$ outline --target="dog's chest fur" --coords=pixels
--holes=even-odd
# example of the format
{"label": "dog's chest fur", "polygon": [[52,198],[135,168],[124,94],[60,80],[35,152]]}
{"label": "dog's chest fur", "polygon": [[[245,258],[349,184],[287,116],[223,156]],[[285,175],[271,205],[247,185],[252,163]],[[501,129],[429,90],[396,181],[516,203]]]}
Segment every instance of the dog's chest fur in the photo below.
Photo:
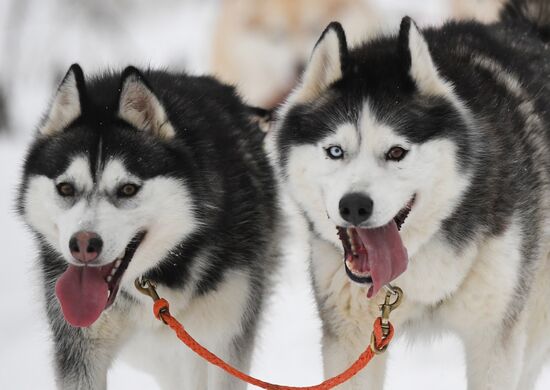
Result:
{"label": "dog's chest fur", "polygon": [[[503,235],[472,245],[458,254],[442,241],[435,238],[422,247],[411,259],[407,272],[394,282],[403,289],[405,296],[403,303],[392,313],[391,321],[397,328],[397,334],[401,333],[413,322],[416,330],[423,323],[431,329],[434,325],[440,330],[452,330],[463,334],[470,331],[470,322],[494,323],[495,328],[502,325],[502,319],[513,306],[514,292],[513,287],[521,271],[520,234],[517,225],[512,225]],[[350,280],[347,276],[342,263],[342,254],[330,243],[314,237],[312,241],[312,271],[315,291],[326,331],[353,344],[359,351],[365,348],[370,336],[374,319],[379,316],[379,304],[383,301],[385,292],[381,292],[371,300],[366,299],[366,289]],[[538,283],[533,288],[539,290],[544,289],[541,279],[549,274],[546,266],[537,276]],[[529,304],[540,306],[534,298]]]}

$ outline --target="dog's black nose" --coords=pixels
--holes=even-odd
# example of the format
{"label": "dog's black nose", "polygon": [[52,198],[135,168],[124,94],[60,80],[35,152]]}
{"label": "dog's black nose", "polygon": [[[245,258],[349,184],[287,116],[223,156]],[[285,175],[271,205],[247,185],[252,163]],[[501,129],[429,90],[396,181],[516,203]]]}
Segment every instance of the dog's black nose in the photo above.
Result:
{"label": "dog's black nose", "polygon": [[373,207],[373,202],[371,198],[363,194],[357,193],[352,193],[344,196],[339,203],[339,211],[343,219],[357,227],[371,216]]}
{"label": "dog's black nose", "polygon": [[80,262],[85,263],[91,262],[97,258],[102,250],[103,242],[100,236],[93,232],[80,231],[74,234],[69,241],[69,248],[73,257]]}

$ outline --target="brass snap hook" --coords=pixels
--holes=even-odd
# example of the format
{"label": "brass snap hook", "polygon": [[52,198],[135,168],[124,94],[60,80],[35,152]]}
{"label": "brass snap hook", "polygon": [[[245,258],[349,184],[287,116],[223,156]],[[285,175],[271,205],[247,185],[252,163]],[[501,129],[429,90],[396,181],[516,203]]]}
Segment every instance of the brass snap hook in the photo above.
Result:
{"label": "brass snap hook", "polygon": [[[168,302],[165,300],[160,298],[156,290],[156,285],[151,281],[142,277],[138,277],[140,278],[136,278],[134,284],[137,290],[143,294],[149,296],[154,302],[154,306],[155,316],[165,324],[168,324],[162,314],[169,314],[168,307]],[[157,312],[157,304],[165,304],[159,307]]]}
{"label": "brass snap hook", "polygon": [[[396,286],[391,286],[386,293],[385,299],[383,304],[379,305],[381,312],[381,319],[383,334],[385,338],[389,333],[389,320],[391,312],[397,308],[401,304],[403,295],[402,289]],[[391,300],[395,295],[395,299]]]}
{"label": "brass snap hook", "polygon": [[160,298],[156,290],[156,285],[155,287],[154,283],[149,280],[142,277],[137,277],[139,278],[136,278],[134,283],[137,290],[143,294],[148,296],[150,297],[155,301],[159,300]]}
{"label": "brass snap hook", "polygon": [[[388,285],[386,288],[386,293],[384,301],[379,307],[381,312],[380,319],[380,324],[382,332],[382,337],[384,341],[389,336],[391,324],[389,320],[391,312],[397,308],[401,304],[403,296],[403,291],[398,287]],[[375,333],[372,331],[370,343],[372,351],[376,354],[380,354],[386,351],[387,347],[387,344],[379,348],[376,343]]]}

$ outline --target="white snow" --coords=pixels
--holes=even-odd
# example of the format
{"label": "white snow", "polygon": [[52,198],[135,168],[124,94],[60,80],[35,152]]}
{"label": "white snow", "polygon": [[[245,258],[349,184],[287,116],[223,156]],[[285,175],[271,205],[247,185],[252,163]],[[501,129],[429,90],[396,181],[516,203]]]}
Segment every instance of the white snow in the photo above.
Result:
{"label": "white snow", "polygon": [[[15,214],[14,203],[24,154],[30,132],[45,108],[53,86],[50,73],[54,65],[64,69],[72,62],[81,61],[88,72],[106,66],[120,66],[130,62],[175,67],[183,61],[191,71],[199,72],[207,70],[209,50],[208,39],[216,13],[217,1],[187,2],[169,1],[170,7],[147,7],[147,2],[117,1],[118,16],[132,10],[134,17],[121,20],[118,29],[126,32],[133,40],[106,43],[116,32],[102,30],[106,27],[87,17],[64,9],[68,3],[61,0],[30,1],[29,22],[22,27],[16,41],[20,57],[6,61],[10,54],[4,50],[2,81],[9,70],[9,88],[15,103],[16,137],[0,137],[0,246],[2,250],[0,288],[0,389],[54,389],[49,333],[41,304],[41,289],[32,237]],[[306,385],[321,381],[320,328],[306,270],[306,258],[301,245],[294,245],[279,279],[275,293],[271,300],[255,353],[252,374],[266,380],[287,384]],[[461,344],[455,337],[445,336],[432,342],[408,342],[403,337],[392,344],[387,389],[466,389],[464,359]],[[424,23],[439,21],[448,9],[438,0],[421,2],[376,0],[389,16],[387,25],[396,26],[400,16],[407,13]],[[111,389],[158,389],[154,379],[118,360],[108,375]],[[536,390],[550,389],[550,369],[546,367]],[[7,2],[3,2],[0,24],[6,24]],[[115,3],[108,0],[102,0],[103,5]]]}

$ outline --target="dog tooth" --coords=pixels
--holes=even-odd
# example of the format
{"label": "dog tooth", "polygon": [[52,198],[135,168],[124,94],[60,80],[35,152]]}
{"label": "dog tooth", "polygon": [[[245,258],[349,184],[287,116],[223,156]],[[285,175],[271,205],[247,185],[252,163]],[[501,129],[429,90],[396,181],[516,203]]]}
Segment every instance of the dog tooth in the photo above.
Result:
{"label": "dog tooth", "polygon": [[121,259],[117,259],[115,263],[115,268],[118,268],[122,262],[122,261]]}
{"label": "dog tooth", "polygon": [[354,256],[357,256],[357,246],[355,241],[352,237],[350,240],[350,241],[352,252]]}
{"label": "dog tooth", "polygon": [[117,267],[113,267],[113,268],[110,273],[111,276],[114,276],[118,268]]}
{"label": "dog tooth", "polygon": [[112,281],[112,276],[110,275],[108,276],[107,276],[106,280],[108,283]]}

